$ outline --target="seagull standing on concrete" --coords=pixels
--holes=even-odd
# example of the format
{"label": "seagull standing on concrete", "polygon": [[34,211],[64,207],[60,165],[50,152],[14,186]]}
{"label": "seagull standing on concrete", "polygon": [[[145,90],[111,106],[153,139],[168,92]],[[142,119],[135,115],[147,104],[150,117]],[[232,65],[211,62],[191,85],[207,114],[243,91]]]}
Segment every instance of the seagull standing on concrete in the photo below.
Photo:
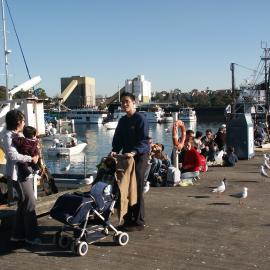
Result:
{"label": "seagull standing on concrete", "polygon": [[239,193],[239,204],[242,205],[243,203],[243,199],[247,198],[248,194],[248,188],[246,187],[244,187],[242,192]]}
{"label": "seagull standing on concrete", "polygon": [[270,169],[270,165],[267,161],[266,159],[264,162],[264,166],[269,169]]}
{"label": "seagull standing on concrete", "polygon": [[261,172],[260,170],[261,176],[265,177],[269,177],[266,171],[265,172],[265,168],[264,165],[261,165]]}
{"label": "seagull standing on concrete", "polygon": [[239,204],[242,205],[243,203],[243,199],[247,198],[248,194],[248,188],[246,187],[244,187],[242,192],[238,192],[240,193],[229,195],[231,196],[239,199]]}
{"label": "seagull standing on concrete", "polygon": [[221,182],[221,184],[217,187],[212,190],[212,192],[217,193],[219,195],[223,193],[226,189],[226,183],[227,181],[225,177]]}
{"label": "seagull standing on concrete", "polygon": [[270,159],[269,154],[265,154],[263,155],[265,160],[268,161],[270,161]]}

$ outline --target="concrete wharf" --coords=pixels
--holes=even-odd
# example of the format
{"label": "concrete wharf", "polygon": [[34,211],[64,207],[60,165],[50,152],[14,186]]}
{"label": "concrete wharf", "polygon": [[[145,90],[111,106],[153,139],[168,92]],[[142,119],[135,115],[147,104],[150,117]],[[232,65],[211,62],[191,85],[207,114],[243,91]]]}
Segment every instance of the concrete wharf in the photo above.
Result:
{"label": "concrete wharf", "polygon": [[[77,269],[84,270],[127,269],[132,270],[145,269],[149,270],[178,269],[236,269],[240,270],[257,269],[269,269],[270,259],[270,244],[269,240],[270,224],[270,178],[263,178],[260,174],[260,166],[263,162],[262,152],[257,152],[255,157],[249,160],[240,160],[235,167],[210,167],[208,172],[203,174],[198,185],[186,187],[175,187],[153,188],[145,195],[147,225],[145,231],[135,232],[129,232],[130,240],[127,246],[122,247],[114,245],[110,236],[100,242],[90,246],[87,255],[83,257],[74,256],[70,251],[62,251],[53,244],[54,233],[58,230],[61,224],[51,219],[46,215],[42,215],[39,219],[42,240],[44,245],[35,247],[30,247],[23,244],[14,244],[9,242],[10,232],[10,226],[8,222],[4,222],[0,228],[0,234],[1,270],[47,269]],[[228,181],[228,187],[224,194],[219,196],[211,192],[211,188],[217,186],[225,176]],[[244,186],[248,187],[248,196],[243,205],[239,205],[239,200],[229,195],[242,191]]]}

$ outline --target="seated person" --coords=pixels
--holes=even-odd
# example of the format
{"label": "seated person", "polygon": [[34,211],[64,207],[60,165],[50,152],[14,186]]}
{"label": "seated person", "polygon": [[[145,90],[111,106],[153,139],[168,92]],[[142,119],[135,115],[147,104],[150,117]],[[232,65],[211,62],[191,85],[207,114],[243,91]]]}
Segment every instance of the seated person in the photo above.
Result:
{"label": "seated person", "polygon": [[255,145],[257,146],[261,146],[264,141],[266,136],[266,132],[264,131],[263,127],[256,125],[254,131],[254,137]]}
{"label": "seated person", "polygon": [[206,131],[206,135],[201,139],[203,145],[201,150],[201,154],[207,159],[207,158],[209,155],[209,151],[213,148],[214,140],[214,135],[211,129],[207,129]]}
{"label": "seated person", "polygon": [[208,152],[207,161],[212,162],[214,162],[216,157],[217,156],[219,152],[218,145],[215,143],[213,143]]}
{"label": "seated person", "polygon": [[217,131],[214,141],[217,144],[219,151],[224,150],[224,149],[226,142],[226,126],[224,124],[218,129],[218,133]]}
{"label": "seated person", "polygon": [[197,150],[193,147],[193,143],[188,141],[186,141],[184,147],[185,149],[185,153],[183,157],[183,163],[181,163],[179,164],[179,168],[181,168],[181,179],[194,178],[199,177],[199,173],[201,165],[201,159],[200,155]]}
{"label": "seated person", "polygon": [[[17,150],[20,154],[27,155],[31,156],[31,157],[39,155],[38,142],[37,136],[37,132],[35,128],[31,126],[25,126],[23,130],[23,133],[24,137],[15,136],[12,141]],[[24,179],[29,176],[32,172],[38,173],[39,171],[39,167],[37,164],[31,163],[19,162],[17,163],[18,167],[18,178],[20,179]]]}
{"label": "seated person", "polygon": [[150,158],[151,167],[149,173],[148,178],[150,181],[154,179],[155,176],[161,176],[161,175],[170,165],[170,160],[169,160],[167,155],[164,152],[164,145],[162,144],[157,143],[155,144],[151,144],[151,150],[150,154],[151,160]]}
{"label": "seated person", "polygon": [[227,150],[227,152],[224,156],[223,158],[224,160],[224,166],[229,166],[227,167],[235,166],[235,164],[238,160],[238,158],[234,152],[234,148],[233,146],[229,146]]}

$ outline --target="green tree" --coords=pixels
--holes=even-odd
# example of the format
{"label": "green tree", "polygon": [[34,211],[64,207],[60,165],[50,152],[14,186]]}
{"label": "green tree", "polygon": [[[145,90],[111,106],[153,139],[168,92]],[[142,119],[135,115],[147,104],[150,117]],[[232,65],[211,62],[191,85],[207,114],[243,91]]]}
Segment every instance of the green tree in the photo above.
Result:
{"label": "green tree", "polygon": [[4,86],[0,86],[0,100],[5,100],[6,98],[6,87]]}

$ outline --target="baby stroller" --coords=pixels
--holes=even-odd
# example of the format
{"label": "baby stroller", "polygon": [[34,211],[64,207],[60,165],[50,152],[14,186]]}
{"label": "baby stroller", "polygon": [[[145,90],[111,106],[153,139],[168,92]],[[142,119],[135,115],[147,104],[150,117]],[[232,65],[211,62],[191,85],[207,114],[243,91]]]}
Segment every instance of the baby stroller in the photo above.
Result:
{"label": "baby stroller", "polygon": [[88,250],[88,245],[96,242],[104,238],[109,235],[113,235],[113,241],[117,243],[121,246],[125,246],[129,240],[129,235],[125,232],[119,231],[111,224],[110,219],[115,205],[119,197],[119,191],[114,176],[104,175],[99,174],[100,179],[97,177],[90,191],[90,192],[81,193],[65,194],[58,198],[50,212],[50,215],[56,220],[64,224],[60,230],[55,235],[55,243],[61,248],[66,248],[70,247],[72,252],[77,255],[83,256],[87,254]]}

